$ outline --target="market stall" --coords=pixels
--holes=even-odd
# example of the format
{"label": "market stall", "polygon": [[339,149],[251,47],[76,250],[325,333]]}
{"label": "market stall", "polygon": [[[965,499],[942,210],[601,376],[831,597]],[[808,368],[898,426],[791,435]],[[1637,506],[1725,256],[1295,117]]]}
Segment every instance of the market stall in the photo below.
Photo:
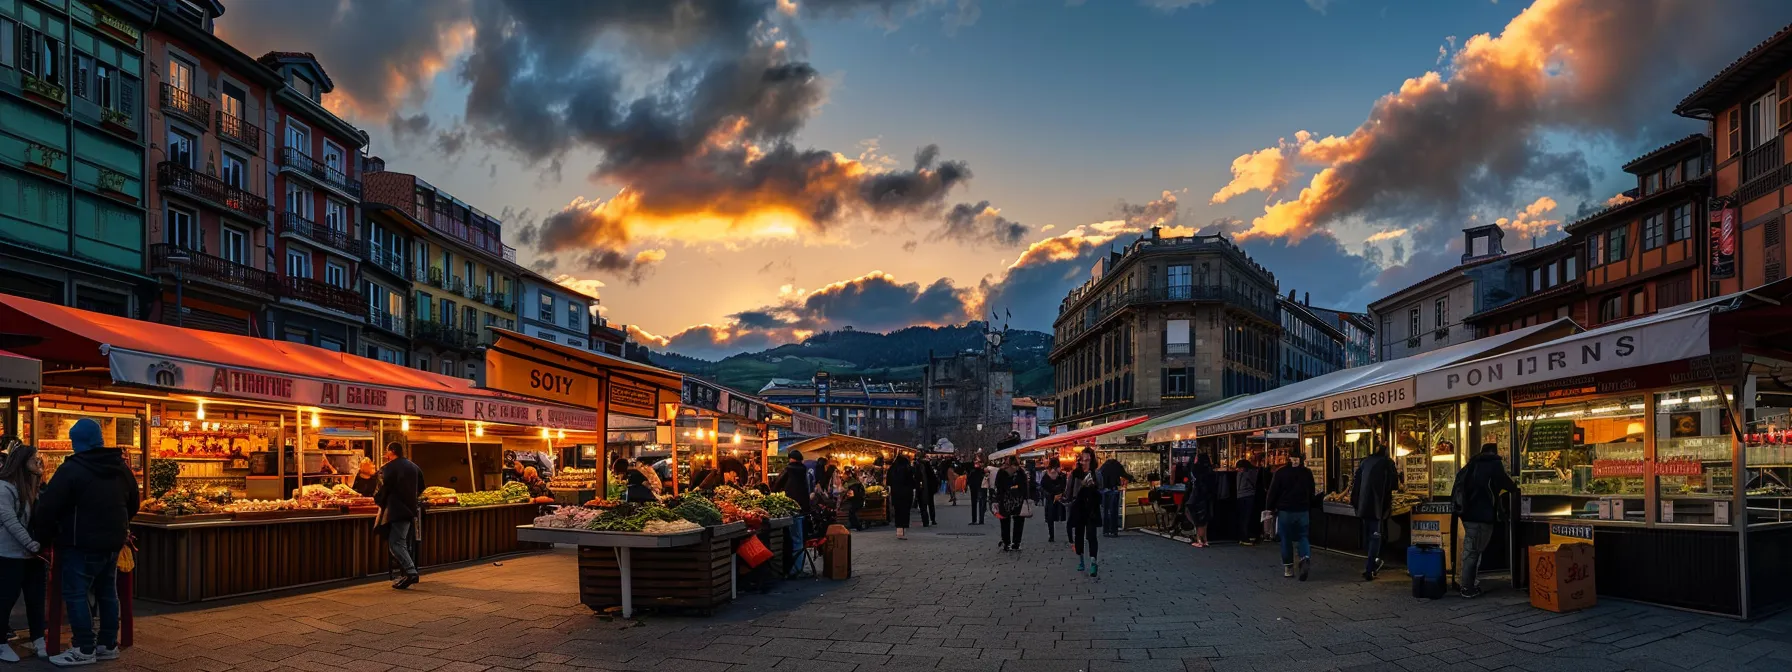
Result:
{"label": "market stall", "polygon": [[0,323],[39,342],[19,349],[46,362],[48,386],[18,402],[24,439],[43,447],[47,471],[53,471],[70,452],[66,430],[81,417],[99,421],[107,444],[123,450],[144,492],[143,511],[132,525],[138,544],[137,595],[148,600],[188,602],[358,577],[385,570],[383,546],[373,535],[372,483],[356,481],[361,463],[380,459],[386,445],[396,444],[425,464],[434,450],[451,454],[425,469],[426,478],[456,478],[459,498],[439,498],[420,525],[419,564],[458,562],[531,548],[509,531],[535,514],[526,489],[473,491],[485,478],[473,453],[476,439],[540,447],[561,432],[593,434],[601,427],[595,411],[528,400],[474,386],[466,381],[297,344],[153,324],[0,295]]}
{"label": "market stall", "polygon": [[859,515],[860,522],[882,524],[890,520],[888,508],[889,494],[883,482],[883,465],[891,464],[898,455],[906,455],[913,459],[919,454],[916,449],[891,443],[842,434],[829,434],[787,444],[783,450],[787,454],[793,451],[802,455],[807,463],[812,465],[817,458],[824,458],[831,464],[856,470],[865,484],[866,498]]}
{"label": "market stall", "polygon": [[1786,557],[1792,557],[1792,529],[1785,512],[1792,500],[1792,461],[1788,461],[1787,410],[1792,404],[1791,308],[1792,284],[1782,281],[1748,292],[1693,303],[1520,350],[1431,371],[1419,376],[1416,393],[1420,400],[1509,395],[1513,415],[1510,466],[1521,487],[1513,552],[1566,535],[1594,543],[1599,594],[1747,618],[1792,602],[1792,583],[1783,578]]}
{"label": "market stall", "polygon": [[[1096,452],[1101,463],[1111,458],[1118,461],[1136,480],[1128,483],[1122,495],[1122,528],[1130,528],[1154,525],[1156,514],[1151,498],[1152,489],[1161,478],[1160,458],[1157,452],[1142,445],[1120,444]],[[1149,420],[1146,415],[1066,431],[1025,442],[992,453],[987,457],[992,465],[1008,457],[1057,459],[1063,469],[1070,469],[1074,465],[1075,454],[1085,449],[1096,449],[1098,440],[1102,437],[1143,424]]]}

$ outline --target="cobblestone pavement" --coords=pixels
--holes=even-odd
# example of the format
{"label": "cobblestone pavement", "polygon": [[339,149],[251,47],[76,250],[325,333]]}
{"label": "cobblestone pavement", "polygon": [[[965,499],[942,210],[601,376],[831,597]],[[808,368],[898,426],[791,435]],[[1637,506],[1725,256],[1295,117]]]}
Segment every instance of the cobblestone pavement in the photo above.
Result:
{"label": "cobblestone pavement", "polygon": [[[786,581],[768,595],[748,594],[714,617],[645,616],[637,623],[601,619],[577,602],[574,554],[568,549],[429,574],[408,593],[372,583],[193,608],[141,608],[136,647],[100,669],[217,670],[318,670],[466,672],[480,670],[639,670],[661,672],[764,670],[862,671],[912,669],[991,670],[1524,670],[1792,670],[1792,615],[1746,623],[1614,601],[1580,613],[1556,614],[1536,610],[1501,583],[1479,600],[1416,601],[1398,576],[1367,584],[1355,579],[1359,559],[1319,554],[1310,583],[1281,578],[1276,550],[1269,546],[1197,548],[1135,533],[1104,541],[1100,582],[1077,575],[1064,536],[1047,545],[1042,520],[1031,520],[1021,553],[1000,553],[996,525],[968,526],[969,507],[940,505],[944,526],[911,530],[912,540],[898,543],[888,527],[855,536],[855,577],[848,581]],[[21,668],[52,669],[28,658]]]}

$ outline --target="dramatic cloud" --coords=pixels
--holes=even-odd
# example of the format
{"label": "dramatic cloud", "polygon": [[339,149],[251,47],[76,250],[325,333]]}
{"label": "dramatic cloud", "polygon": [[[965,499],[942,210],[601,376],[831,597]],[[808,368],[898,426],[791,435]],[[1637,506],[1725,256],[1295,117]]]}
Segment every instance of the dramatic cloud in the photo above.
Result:
{"label": "dramatic cloud", "polygon": [[1020,244],[1028,233],[1027,227],[1001,216],[999,209],[992,207],[987,200],[976,204],[960,203],[947,212],[941,227],[933,233],[934,240],[948,240],[966,243],[989,243],[1000,246],[1012,246]]}
{"label": "dramatic cloud", "polygon": [[1515,233],[1522,239],[1533,239],[1546,235],[1553,229],[1559,228],[1561,219],[1548,219],[1549,214],[1556,210],[1558,204],[1551,198],[1546,196],[1540,198],[1523,208],[1512,218],[1499,218],[1495,222],[1509,232]]}
{"label": "dramatic cloud", "polygon": [[1370,244],[1390,240],[1395,240],[1407,235],[1410,229],[1403,228],[1398,229],[1379,231],[1369,236],[1364,242]]}
{"label": "dramatic cloud", "polygon": [[639,284],[649,275],[656,265],[664,260],[666,256],[665,250],[653,249],[642,250],[632,255],[612,250],[593,249],[579,257],[580,264],[586,270],[604,272],[624,277],[632,284]]}
{"label": "dramatic cloud", "polygon": [[1605,207],[1614,207],[1628,203],[1636,199],[1626,193],[1619,193],[1607,199],[1604,202]]}
{"label": "dramatic cloud", "polygon": [[973,298],[969,290],[955,286],[949,279],[941,278],[930,283],[902,282],[887,274],[875,271],[854,279],[832,283],[812,291],[785,287],[778,303],[732,314],[721,324],[696,325],[667,336],[651,336],[650,345],[690,356],[710,358],[801,340],[818,331],[851,328],[868,331],[888,331],[909,326],[958,324],[972,319]]}
{"label": "dramatic cloud", "polygon": [[[557,284],[594,298],[602,297],[599,290],[607,285],[597,279],[582,279],[569,274],[557,274],[553,279]],[[598,304],[593,304],[592,314],[597,315],[602,306]]]}
{"label": "dramatic cloud", "polygon": [[1165,189],[1161,194],[1159,199],[1140,204],[1121,203],[1119,210],[1128,226],[1135,230],[1142,231],[1155,226],[1169,227],[1178,225],[1179,219],[1179,203],[1174,192]]}
{"label": "dramatic cloud", "polygon": [[[1715,13],[1705,2],[1630,3],[1607,0],[1538,0],[1498,33],[1472,36],[1450,55],[1448,70],[1414,77],[1375,103],[1366,122],[1348,135],[1320,138],[1305,132],[1269,148],[1244,154],[1232,163],[1233,180],[1213,195],[1216,203],[1256,190],[1273,197],[1299,168],[1314,171],[1296,198],[1271,202],[1242,237],[1279,237],[1297,241],[1339,221],[1399,218],[1459,222],[1465,207],[1511,207],[1522,183],[1542,183],[1581,195],[1590,189],[1592,169],[1577,152],[1554,149],[1550,133],[1612,137],[1634,146],[1682,131],[1651,125],[1658,121],[1679,122],[1665,114],[1675,99],[1736,55],[1736,45],[1753,43],[1765,27],[1782,25],[1792,6],[1761,1]],[[1761,18],[1744,22],[1731,20],[1740,14]]]}

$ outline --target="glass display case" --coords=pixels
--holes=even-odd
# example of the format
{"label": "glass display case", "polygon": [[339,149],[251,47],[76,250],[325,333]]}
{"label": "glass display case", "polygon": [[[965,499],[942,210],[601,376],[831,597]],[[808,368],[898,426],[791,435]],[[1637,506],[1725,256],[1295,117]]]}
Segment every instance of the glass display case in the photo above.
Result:
{"label": "glass display case", "polygon": [[[1332,429],[1330,439],[1334,448],[1336,462],[1327,486],[1327,491],[1333,493],[1350,493],[1351,481],[1358,463],[1388,441],[1388,429],[1383,415],[1373,415],[1335,420],[1331,423]],[[1316,478],[1321,472],[1315,471]],[[1348,503],[1348,499],[1339,500]]]}
{"label": "glass display case", "polygon": [[1734,449],[1726,396],[1713,387],[1699,387],[1655,393],[1655,464],[1659,522],[1728,525],[1731,521],[1729,508],[1735,496]]}
{"label": "glass display case", "polygon": [[82,418],[91,419],[99,424],[106,447],[120,449],[132,470],[141,477],[142,469],[141,430],[144,425],[140,414],[129,414],[88,410],[68,410],[40,405],[36,409],[36,437],[32,440],[38,448],[44,464],[44,475],[46,479],[73,453],[73,444],[67,437],[70,428]]}
{"label": "glass display case", "polygon": [[1643,520],[1644,481],[1647,471],[1643,395],[1559,402],[1518,408],[1516,432],[1522,446],[1518,483],[1534,517],[1565,517]]}
{"label": "glass display case", "polygon": [[1792,396],[1762,394],[1753,411],[1753,420],[1747,424],[1743,435],[1746,479],[1745,486],[1748,525],[1792,522]]}
{"label": "glass display case", "polygon": [[1314,473],[1315,491],[1324,493],[1328,482],[1327,473],[1327,440],[1325,423],[1315,423],[1302,426],[1301,430],[1300,449],[1305,459],[1305,465]]}

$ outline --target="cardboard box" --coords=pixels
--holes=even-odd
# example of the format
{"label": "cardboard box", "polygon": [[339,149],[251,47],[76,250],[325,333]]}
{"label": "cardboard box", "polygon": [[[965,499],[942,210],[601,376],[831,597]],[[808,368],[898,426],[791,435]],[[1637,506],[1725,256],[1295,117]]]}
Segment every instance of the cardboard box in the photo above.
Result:
{"label": "cardboard box", "polygon": [[1596,603],[1594,545],[1586,543],[1564,543],[1532,546],[1529,550],[1530,588],[1530,603],[1535,607],[1555,612],[1567,612],[1593,607]]}

